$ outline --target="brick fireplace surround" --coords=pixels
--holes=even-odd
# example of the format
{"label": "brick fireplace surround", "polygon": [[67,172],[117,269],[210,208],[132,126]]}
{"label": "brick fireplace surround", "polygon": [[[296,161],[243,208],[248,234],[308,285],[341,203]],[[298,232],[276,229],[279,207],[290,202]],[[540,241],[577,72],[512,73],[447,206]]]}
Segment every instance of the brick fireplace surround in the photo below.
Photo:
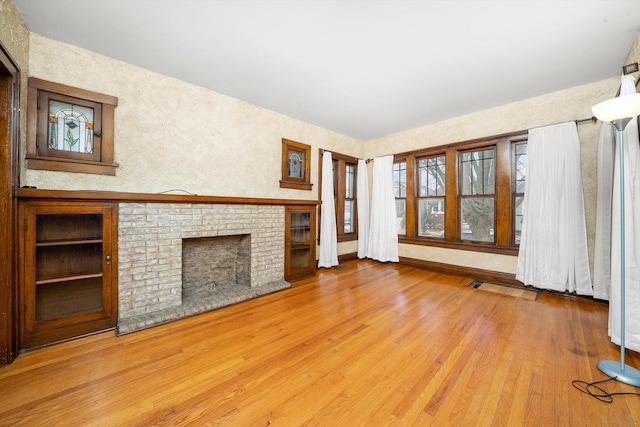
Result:
{"label": "brick fireplace surround", "polygon": [[[120,203],[118,227],[118,283],[119,313],[117,333],[124,334],[231,304],[290,287],[284,279],[284,206],[267,205],[152,203]],[[250,240],[250,266],[249,283],[241,284],[219,283],[197,292],[185,292],[182,285],[183,271],[183,239],[205,238],[219,236],[232,236],[248,235]]]}

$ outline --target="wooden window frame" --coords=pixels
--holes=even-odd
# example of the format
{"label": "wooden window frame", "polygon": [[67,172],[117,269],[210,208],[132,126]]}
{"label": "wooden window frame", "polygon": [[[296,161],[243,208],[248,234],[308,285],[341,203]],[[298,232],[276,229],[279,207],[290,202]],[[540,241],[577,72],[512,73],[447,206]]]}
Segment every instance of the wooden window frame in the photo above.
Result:
{"label": "wooden window frame", "polygon": [[[415,206],[416,236],[420,238],[424,238],[440,240],[444,239],[444,228],[442,236],[423,236],[419,234],[420,227],[418,223],[420,220],[420,200],[439,199],[444,199],[444,216],[445,222],[447,217],[446,206],[447,199],[446,188],[447,171],[446,166],[446,153],[441,151],[422,156],[416,156],[415,161],[416,178],[415,179],[416,183],[415,190]],[[419,162],[422,160],[426,160],[441,157],[445,157],[445,194],[432,196],[427,195],[421,196],[420,193],[421,183]]]}
{"label": "wooden window frame", "polygon": [[[526,145],[527,143],[526,138],[519,140],[512,140],[512,199],[512,214],[511,212],[513,230],[512,233],[512,245],[515,247],[519,247],[519,242],[516,242],[517,233],[516,228],[516,223],[517,219],[516,216],[517,206],[516,199],[519,197],[524,197],[524,191],[518,193],[517,184],[516,157],[516,152],[515,147],[518,145]],[[526,181],[526,171],[525,173],[525,183]]]}
{"label": "wooden window frame", "polygon": [[[347,201],[351,201],[353,204],[353,214],[351,219],[352,227],[352,231],[348,233],[344,231],[344,226],[341,228],[343,231],[343,236],[349,236],[357,239],[357,192],[357,161],[347,161],[343,159],[338,159],[338,165],[340,172],[340,176],[344,176],[342,183],[339,182],[338,187],[345,193],[341,203],[342,209],[342,215],[340,223],[344,225],[344,219],[346,210],[346,205]],[[353,171],[352,176],[352,180],[351,197],[348,196],[347,191],[347,168],[352,168]]]}
{"label": "wooden window frame", "polygon": [[[494,155],[493,160],[497,164],[497,148],[495,145],[487,145],[485,146],[475,147],[467,149],[459,149],[457,153],[458,170],[459,172],[457,176],[458,183],[457,200],[458,209],[457,228],[459,241],[470,242],[481,245],[492,245],[495,243],[496,215],[498,208],[496,205],[497,181],[497,171],[496,169],[493,185],[494,189],[492,193],[484,192],[486,191],[469,194],[463,194],[463,156],[465,153],[478,152],[492,150]],[[485,240],[463,239],[463,211],[462,207],[464,199],[491,199],[493,202],[493,223],[494,235],[491,241]],[[496,165],[493,166],[497,169]]]}
{"label": "wooden window frame", "polygon": [[[118,166],[114,161],[114,112],[119,100],[115,97],[31,77],[28,81],[27,140],[26,164],[29,169],[34,169],[108,175],[114,175]],[[48,105],[48,99],[53,99],[94,108],[95,113],[94,122],[94,152],[90,154],[74,153],[57,150],[50,150],[47,143]]]}
{"label": "wooden window frame", "polygon": [[[358,210],[357,191],[357,169],[358,159],[354,157],[338,153],[331,152],[333,163],[338,165],[334,170],[334,201],[336,216],[336,220],[337,238],[338,242],[358,240],[358,227],[357,214]],[[352,218],[354,232],[348,233],[344,233],[344,207],[346,199],[346,165],[351,165],[355,167],[354,179],[353,198],[348,200],[355,200],[354,218]],[[322,154],[323,150],[320,150],[319,161],[320,181],[320,195],[322,190]],[[320,219],[317,224],[321,224]]]}
{"label": "wooden window frame", "polygon": [[[514,198],[515,184],[512,152],[513,142],[526,143],[528,139],[528,132],[524,131],[437,146],[394,155],[394,164],[405,160],[407,167],[406,234],[398,236],[400,243],[404,243],[465,250],[512,255],[517,255],[519,246],[515,244],[515,211]],[[459,223],[460,214],[459,197],[460,193],[459,180],[459,155],[463,151],[493,146],[496,148],[495,214],[494,242],[478,242],[461,239]],[[444,238],[435,238],[418,235],[417,159],[445,153],[446,184],[445,203],[445,229]]]}
{"label": "wooden window frame", "polygon": [[[311,190],[312,186],[310,179],[311,147],[306,144],[288,139],[282,138],[282,158],[281,169],[282,177],[280,181],[280,187],[301,190]],[[303,152],[304,154],[303,176],[299,178],[289,176],[288,170],[289,152],[291,151]]]}
{"label": "wooden window frame", "polygon": [[[397,200],[404,200],[405,206],[405,234],[399,234],[399,236],[407,236],[416,234],[416,221],[414,216],[417,202],[415,197],[409,197],[409,194],[414,194],[415,189],[415,185],[413,185],[416,179],[409,179],[413,175],[413,164],[409,165],[416,162],[411,162],[406,158],[398,158],[397,160],[394,158],[393,166],[395,175],[395,168],[396,164],[405,163],[405,193],[404,197],[395,197],[396,202],[395,209],[397,215]],[[411,176],[408,169],[412,169]],[[394,189],[394,196],[395,196],[395,187]]]}

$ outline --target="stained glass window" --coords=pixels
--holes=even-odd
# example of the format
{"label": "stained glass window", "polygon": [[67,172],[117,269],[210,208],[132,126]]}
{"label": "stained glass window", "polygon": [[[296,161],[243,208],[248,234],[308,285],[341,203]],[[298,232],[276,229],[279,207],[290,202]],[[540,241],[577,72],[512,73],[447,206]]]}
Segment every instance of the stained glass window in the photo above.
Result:
{"label": "stained glass window", "polygon": [[26,164],[29,169],[37,169],[108,175],[115,175],[117,165],[114,161],[114,123],[115,111],[118,101],[116,97],[30,77],[28,81],[28,108],[26,157]]}
{"label": "stained glass window", "polygon": [[290,150],[288,153],[289,159],[288,163],[289,167],[289,178],[304,178],[304,154],[306,153],[300,151]]}
{"label": "stained glass window", "polygon": [[305,190],[311,190],[312,186],[310,179],[310,145],[282,138],[282,178],[280,181],[280,188],[289,188]]}
{"label": "stained glass window", "polygon": [[80,153],[93,153],[93,142],[94,110],[91,108],[50,99],[49,102],[49,108],[48,145],[49,149]]}

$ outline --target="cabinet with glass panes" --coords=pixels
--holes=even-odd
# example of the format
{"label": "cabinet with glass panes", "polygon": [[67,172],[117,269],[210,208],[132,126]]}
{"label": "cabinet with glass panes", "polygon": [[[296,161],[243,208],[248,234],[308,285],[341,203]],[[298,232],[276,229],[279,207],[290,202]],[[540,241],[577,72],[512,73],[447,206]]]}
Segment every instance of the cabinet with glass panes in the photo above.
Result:
{"label": "cabinet with glass panes", "polygon": [[106,329],[115,327],[117,315],[116,255],[117,241],[117,206],[113,203],[28,201],[21,204],[20,211],[23,224],[23,233],[20,240],[23,259],[21,266],[21,302],[22,318],[21,348],[31,348]]}
{"label": "cabinet with glass panes", "polygon": [[285,227],[285,280],[295,280],[315,273],[315,257],[316,241],[315,237],[316,205],[312,206],[290,206],[286,207]]}

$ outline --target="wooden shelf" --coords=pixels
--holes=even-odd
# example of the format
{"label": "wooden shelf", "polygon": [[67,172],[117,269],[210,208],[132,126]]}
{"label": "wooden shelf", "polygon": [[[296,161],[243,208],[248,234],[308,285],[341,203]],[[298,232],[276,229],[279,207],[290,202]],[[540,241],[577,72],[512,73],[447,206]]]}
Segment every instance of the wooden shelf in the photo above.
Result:
{"label": "wooden shelf", "polygon": [[67,282],[85,279],[98,278],[104,277],[102,273],[94,273],[92,274],[83,274],[63,277],[47,279],[37,280],[36,285]]}
{"label": "wooden shelf", "polygon": [[97,243],[99,244],[103,242],[102,239],[84,240],[77,240],[65,240],[47,241],[37,242],[36,247],[60,246],[74,245],[93,244]]}
{"label": "wooden shelf", "polygon": [[309,250],[311,246],[307,243],[292,243],[291,246],[291,250],[294,251],[305,250]]}

